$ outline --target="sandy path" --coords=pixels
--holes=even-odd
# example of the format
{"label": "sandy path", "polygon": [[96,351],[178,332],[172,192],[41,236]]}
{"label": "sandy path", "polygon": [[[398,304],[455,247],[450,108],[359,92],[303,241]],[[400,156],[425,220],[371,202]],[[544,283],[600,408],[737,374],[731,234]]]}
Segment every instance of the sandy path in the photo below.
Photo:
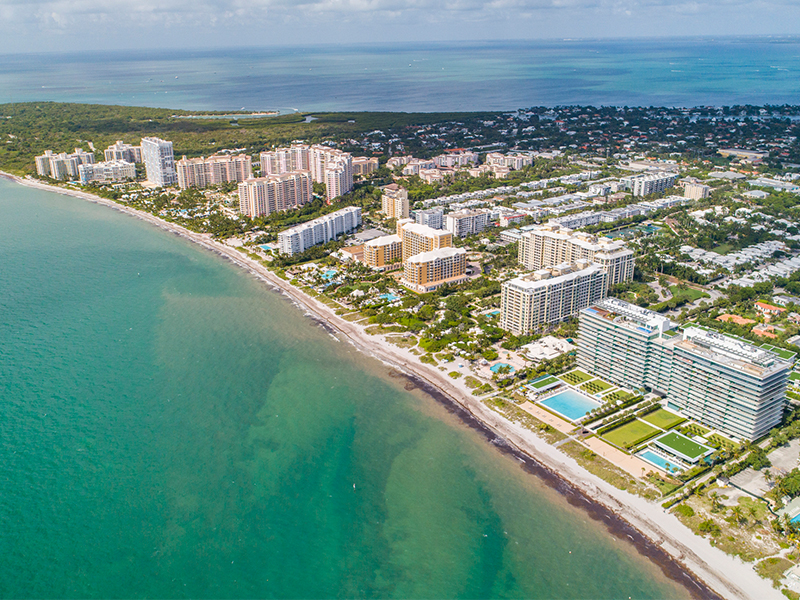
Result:
{"label": "sandy path", "polygon": [[[583,469],[576,461],[560,452],[529,430],[506,419],[490,409],[468,391],[462,380],[454,380],[434,366],[423,364],[410,352],[386,342],[382,336],[370,336],[364,332],[364,327],[339,318],[330,307],[308,296],[261,265],[234,249],[212,239],[209,234],[198,234],[149,214],[88,193],[49,185],[0,172],[0,176],[29,187],[88,200],[138,217],[168,231],[178,234],[224,256],[272,286],[279,288],[290,298],[325,322],[360,350],[401,371],[427,382],[461,407],[516,451],[531,458],[547,471],[576,489],[586,498],[610,510],[667,553],[686,570],[722,597],[761,600],[785,598],[769,582],[759,577],[750,565],[715,548],[706,539],[695,535],[676,518],[656,504],[618,489]],[[692,581],[683,583],[698,597],[709,596],[708,590],[692,589]],[[661,563],[650,552],[642,552]]]}

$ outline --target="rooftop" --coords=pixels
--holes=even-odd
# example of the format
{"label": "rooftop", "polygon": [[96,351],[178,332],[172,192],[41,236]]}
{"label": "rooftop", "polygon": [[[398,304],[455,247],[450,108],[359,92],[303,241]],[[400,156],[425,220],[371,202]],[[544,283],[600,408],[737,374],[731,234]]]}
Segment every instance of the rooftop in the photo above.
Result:
{"label": "rooftop", "polygon": [[409,263],[422,263],[440,259],[450,258],[457,255],[465,255],[467,251],[462,248],[447,247],[424,252],[411,257],[406,261]]}

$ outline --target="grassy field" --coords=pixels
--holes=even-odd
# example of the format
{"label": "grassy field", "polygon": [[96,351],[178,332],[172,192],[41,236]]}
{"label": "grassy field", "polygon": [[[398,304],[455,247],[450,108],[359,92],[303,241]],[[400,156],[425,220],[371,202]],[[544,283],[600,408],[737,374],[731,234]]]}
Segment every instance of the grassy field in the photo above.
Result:
{"label": "grassy field", "polygon": [[590,381],[581,385],[580,389],[591,395],[597,394],[607,390],[611,389],[611,385],[601,380],[597,379],[596,380]]}
{"label": "grassy field", "polygon": [[531,387],[535,389],[539,389],[546,386],[558,381],[555,377],[550,376],[540,380],[532,382],[533,383],[527,384]]}
{"label": "grassy field", "polygon": [[709,298],[709,295],[703,291],[688,287],[682,290],[678,285],[674,285],[669,288],[674,298],[685,297],[691,302],[701,298]]}
{"label": "grassy field", "polygon": [[664,409],[659,409],[642,417],[641,418],[651,424],[666,430],[670,429],[684,422],[686,419]]}
{"label": "grassy field", "polygon": [[711,430],[695,423],[689,423],[681,428],[683,433],[687,435],[697,435],[704,436]]}
{"label": "grassy field", "polygon": [[589,375],[578,369],[572,371],[559,376],[562,380],[572,385],[578,385],[587,381],[593,378],[593,376]]}
{"label": "grassy field", "polygon": [[615,403],[619,401],[623,401],[631,397],[631,394],[625,391],[621,390],[617,390],[603,396],[603,401]]}
{"label": "grassy field", "polygon": [[659,433],[659,430],[647,423],[636,420],[611,430],[600,437],[619,447],[627,449],[632,447]]}
{"label": "grassy field", "polygon": [[659,443],[676,452],[693,460],[698,458],[707,452],[708,448],[676,432],[669,432],[658,440]]}
{"label": "grassy field", "polygon": [[712,249],[712,251],[718,254],[723,255],[727,254],[733,250],[734,246],[731,244],[726,243]]}

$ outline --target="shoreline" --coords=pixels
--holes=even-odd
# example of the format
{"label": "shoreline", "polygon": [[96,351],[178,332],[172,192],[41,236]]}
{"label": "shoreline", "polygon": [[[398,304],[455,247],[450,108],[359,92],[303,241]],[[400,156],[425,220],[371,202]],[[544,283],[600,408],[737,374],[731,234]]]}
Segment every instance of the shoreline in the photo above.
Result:
{"label": "shoreline", "polygon": [[349,342],[359,351],[380,361],[427,394],[501,451],[519,460],[524,470],[558,492],[572,505],[582,509],[595,521],[602,521],[611,535],[621,539],[627,538],[639,552],[660,567],[667,577],[681,585],[695,598],[783,598],[768,582],[756,574],[751,565],[712,546],[707,539],[697,536],[659,505],[619,489],[586,471],[574,460],[540,438],[534,433],[494,412],[457,381],[435,367],[422,363],[412,354],[387,342],[381,335],[366,335],[363,326],[342,319],[327,305],[306,294],[234,248],[212,239],[211,234],[199,234],[150,214],[86,192],[59,187],[1,172],[0,178],[32,188],[91,201],[139,218],[182,237],[224,257],[282,293],[330,333]]}

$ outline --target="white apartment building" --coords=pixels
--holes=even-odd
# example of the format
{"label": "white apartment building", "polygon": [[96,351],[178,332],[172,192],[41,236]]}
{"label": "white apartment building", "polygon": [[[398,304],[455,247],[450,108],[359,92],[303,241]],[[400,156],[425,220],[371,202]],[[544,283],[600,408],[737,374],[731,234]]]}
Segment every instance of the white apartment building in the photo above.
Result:
{"label": "white apartment building", "polygon": [[145,165],[147,181],[160,187],[171,186],[177,184],[177,175],[175,165],[172,142],[163,140],[155,137],[146,137],[141,140],[141,146],[142,160]]}
{"label": "white apartment building", "polygon": [[241,154],[237,155],[218,155],[189,159],[185,156],[176,163],[177,179],[180,188],[185,189],[192,187],[202,188],[208,186],[231,182],[242,182],[252,177],[252,158],[248,155]]}
{"label": "white apartment building", "polygon": [[35,157],[35,161],[37,172],[40,176],[44,176],[59,180],[79,178],[79,166],[85,164],[92,164],[95,162],[93,153],[89,152],[85,152],[80,148],[76,148],[73,154],[62,153],[56,154],[49,150],[42,155]]}
{"label": "white apartment building", "polygon": [[118,141],[114,144],[109,146],[104,152],[105,161],[124,161],[132,163],[141,163],[142,161],[141,146],[134,146],[130,144],[127,144],[122,141]]}
{"label": "white apartment building", "polygon": [[489,222],[490,213],[482,210],[476,210],[472,211],[466,210],[445,215],[445,229],[450,232],[455,236],[464,237],[477,234],[481,232],[488,226]]}
{"label": "white apartment building", "polygon": [[739,439],[752,440],[759,438],[780,422],[785,404],[785,391],[791,363],[772,352],[738,339],[707,329],[691,326],[682,330],[662,315],[613,298],[608,298],[581,311],[578,350],[578,366],[624,387],[635,389],[644,388],[665,394],[668,406],[707,426]]}
{"label": "white apartment building", "polygon": [[512,154],[505,154],[497,152],[487,153],[486,157],[485,164],[492,166],[494,165],[506,167],[511,170],[520,170],[527,166],[531,166],[533,163],[533,159],[530,155],[518,153]]}
{"label": "white apartment building", "polygon": [[651,194],[659,194],[674,186],[679,176],[675,173],[670,173],[659,172],[655,173],[647,173],[621,178],[620,182],[625,188],[630,190],[634,196],[645,196]]}
{"label": "white apartment building", "polygon": [[501,308],[500,327],[518,336],[539,332],[576,314],[581,310],[601,300],[606,294],[606,273],[599,266],[584,260],[571,264],[567,263],[546,269],[541,269],[522,277],[503,282],[501,289]]}
{"label": "white apartment building", "polygon": [[457,167],[468,167],[466,166],[477,164],[479,157],[478,153],[471,151],[453,151],[437,156],[432,159],[437,167],[446,167],[450,168]]}
{"label": "white apartment building", "polygon": [[390,169],[394,169],[398,167],[405,166],[415,158],[409,154],[405,156],[397,156],[389,158],[386,165]]}
{"label": "white apartment building", "polygon": [[289,210],[308,203],[312,198],[312,183],[309,171],[298,171],[287,173],[257,178],[251,178],[239,184],[238,189],[241,214],[251,217],[266,216],[275,212]]}
{"label": "white apartment building", "polygon": [[579,213],[552,218],[548,221],[551,223],[556,224],[569,229],[576,229],[595,225],[601,222],[602,218],[605,213],[592,211],[585,211]]}
{"label": "white apartment building", "polygon": [[110,182],[130,180],[135,180],[136,176],[136,169],[135,164],[125,161],[117,160],[108,161],[90,164],[82,164],[78,167],[80,183],[85,184],[93,181],[104,182]]}
{"label": "white apartment building", "polygon": [[303,224],[293,227],[278,234],[278,241],[279,249],[282,254],[293,255],[304,251],[316,245],[323,244],[336,239],[340,236],[352,231],[361,225],[361,207],[347,207]]}
{"label": "white apartment building", "polygon": [[404,270],[401,284],[408,288],[421,293],[433,291],[445,285],[455,285],[468,279],[466,273],[466,251],[462,248],[444,247],[410,256],[404,263]]}
{"label": "white apartment building", "polygon": [[633,279],[635,253],[626,247],[625,242],[573,231],[556,225],[545,224],[520,234],[518,262],[533,271],[550,266],[576,262],[580,260],[587,260],[600,266],[607,274],[606,283],[607,287]]}
{"label": "white apartment building", "polygon": [[416,223],[434,229],[443,229],[443,220],[444,214],[442,210],[437,208],[430,208],[432,209],[418,210],[415,213],[415,219]]}
{"label": "white apartment building", "polygon": [[401,219],[405,219],[409,218],[409,202],[407,190],[394,183],[382,188],[382,197],[381,201],[382,205],[381,212],[388,218]]}

